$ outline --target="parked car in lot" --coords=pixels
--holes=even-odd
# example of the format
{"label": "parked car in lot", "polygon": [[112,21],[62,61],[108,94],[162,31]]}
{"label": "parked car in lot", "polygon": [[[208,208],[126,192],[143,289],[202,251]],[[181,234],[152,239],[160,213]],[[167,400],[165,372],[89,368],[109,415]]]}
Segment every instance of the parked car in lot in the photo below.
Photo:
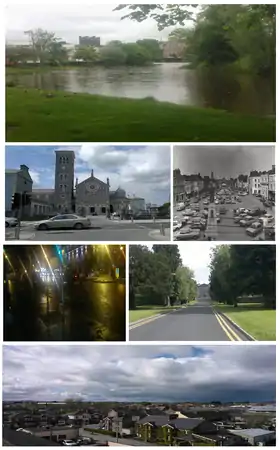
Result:
{"label": "parked car in lot", "polygon": [[183,227],[179,232],[174,235],[175,240],[195,240],[199,239],[200,235],[200,230],[198,229],[191,229],[191,228],[187,226],[188,227]]}
{"label": "parked car in lot", "polygon": [[226,214],[227,210],[225,207],[221,207],[220,210],[220,214]]}
{"label": "parked car in lot", "polygon": [[91,227],[91,219],[83,217],[73,214],[65,214],[63,215],[58,215],[52,218],[45,221],[41,221],[41,222],[36,224],[35,227],[36,229],[41,231],[45,230],[58,229],[86,229]]}
{"label": "parked car in lot", "polygon": [[267,219],[268,223],[270,223],[274,221],[274,216],[270,214],[265,213],[263,217],[266,219]]}
{"label": "parked car in lot", "polygon": [[12,227],[14,227],[18,225],[18,219],[13,217],[5,217],[5,228]]}
{"label": "parked car in lot", "polygon": [[253,216],[259,216],[264,215],[268,212],[265,209],[255,208],[251,210],[250,209],[250,214]]}
{"label": "parked car in lot", "polygon": [[182,223],[176,220],[174,220],[173,223],[173,231],[175,232],[181,229],[182,225]]}
{"label": "parked car in lot", "polygon": [[262,231],[263,227],[262,223],[260,222],[253,222],[250,226],[250,227],[246,229],[246,233],[250,236],[253,237],[255,237]]}
{"label": "parked car in lot", "polygon": [[64,440],[60,442],[62,443],[61,444],[64,446],[76,446],[78,445],[77,442],[76,442],[72,440]]}
{"label": "parked car in lot", "polygon": [[239,225],[245,227],[249,227],[255,220],[256,219],[251,216],[246,216],[245,218],[239,221]]}

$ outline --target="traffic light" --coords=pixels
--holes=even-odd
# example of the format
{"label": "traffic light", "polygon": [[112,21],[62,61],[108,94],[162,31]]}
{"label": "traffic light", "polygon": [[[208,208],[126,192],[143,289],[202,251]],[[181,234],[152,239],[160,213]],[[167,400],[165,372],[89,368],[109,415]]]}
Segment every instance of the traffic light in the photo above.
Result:
{"label": "traffic light", "polygon": [[31,204],[31,194],[25,192],[25,193],[22,194],[22,206],[27,206]]}
{"label": "traffic light", "polygon": [[15,193],[12,197],[13,202],[12,203],[12,210],[19,210],[21,205],[21,194],[19,193]]}

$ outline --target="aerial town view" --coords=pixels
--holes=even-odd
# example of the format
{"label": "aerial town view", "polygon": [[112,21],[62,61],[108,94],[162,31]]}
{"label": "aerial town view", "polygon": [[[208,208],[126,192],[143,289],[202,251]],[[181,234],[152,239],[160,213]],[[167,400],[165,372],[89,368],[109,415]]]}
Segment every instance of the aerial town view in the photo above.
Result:
{"label": "aerial town view", "polygon": [[276,5],[270,4],[202,4],[198,5],[182,4],[95,4],[89,5],[69,4],[66,11],[64,5],[41,2],[29,8],[10,2],[6,9],[6,142],[275,142],[276,92]]}
{"label": "aerial town view", "polygon": [[173,183],[173,234],[174,240],[205,240],[236,241],[258,240],[267,241],[275,240],[275,146],[231,146],[211,147],[174,146],[173,155],[174,162]]}
{"label": "aerial town view", "polygon": [[145,241],[170,240],[170,146],[115,146],[111,145],[103,146],[85,144],[77,146],[6,146],[5,195],[5,220],[6,240],[57,241]]}
{"label": "aerial town view", "polygon": [[104,347],[90,346],[52,345],[4,346],[3,375],[3,446],[39,446],[48,445],[81,446],[85,445],[104,446],[244,446],[276,446],[276,353],[274,345],[254,346],[169,346],[165,345],[147,346],[106,346],[106,353]]}
{"label": "aerial town view", "polygon": [[4,341],[125,341],[125,269],[126,247],[118,245],[12,245],[4,247],[4,289],[3,294],[4,302]]}
{"label": "aerial town view", "polygon": [[129,254],[129,341],[271,341],[276,341],[276,245],[220,245],[207,242],[190,242],[177,245],[130,245]]}

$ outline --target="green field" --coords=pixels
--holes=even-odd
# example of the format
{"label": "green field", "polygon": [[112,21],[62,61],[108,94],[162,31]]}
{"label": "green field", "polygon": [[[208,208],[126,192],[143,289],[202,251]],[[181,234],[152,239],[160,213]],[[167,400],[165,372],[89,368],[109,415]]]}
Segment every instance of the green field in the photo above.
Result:
{"label": "green field", "polygon": [[241,304],[235,308],[229,305],[216,305],[216,309],[221,311],[257,340],[264,341],[276,341],[276,311],[274,310],[264,308],[261,304],[253,303],[248,303],[246,304]]}
{"label": "green field", "polygon": [[171,311],[175,309],[175,308],[179,308],[182,306],[165,307],[157,306],[153,306],[147,305],[149,306],[143,306],[139,307],[138,306],[136,310],[130,310],[129,313],[129,322],[132,323],[137,321],[138,320],[146,318],[162,313]]}
{"label": "green field", "polygon": [[160,102],[150,99],[139,100],[71,93],[59,91],[52,92],[16,87],[6,87],[6,142],[13,142],[111,142],[240,142],[275,142],[275,119],[231,114],[223,111],[208,109],[201,109]]}

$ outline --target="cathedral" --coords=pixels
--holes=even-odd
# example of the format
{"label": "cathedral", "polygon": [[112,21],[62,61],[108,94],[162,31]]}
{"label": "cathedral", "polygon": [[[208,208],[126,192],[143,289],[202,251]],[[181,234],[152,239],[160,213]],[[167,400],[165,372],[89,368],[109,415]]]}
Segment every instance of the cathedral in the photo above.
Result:
{"label": "cathedral", "polygon": [[55,152],[56,156],[55,171],[55,184],[54,189],[32,189],[32,216],[41,214],[43,204],[48,204],[48,213],[51,207],[52,212],[60,214],[65,213],[74,213],[85,216],[90,215],[109,215],[115,213],[122,215],[129,211],[135,212],[145,209],[145,199],[133,196],[129,197],[123,189],[119,188],[115,191],[110,191],[110,183],[109,178],[104,182],[95,177],[93,170],[87,179],[79,183],[78,177],[74,183],[75,175],[75,152],[68,150],[60,150]]}

